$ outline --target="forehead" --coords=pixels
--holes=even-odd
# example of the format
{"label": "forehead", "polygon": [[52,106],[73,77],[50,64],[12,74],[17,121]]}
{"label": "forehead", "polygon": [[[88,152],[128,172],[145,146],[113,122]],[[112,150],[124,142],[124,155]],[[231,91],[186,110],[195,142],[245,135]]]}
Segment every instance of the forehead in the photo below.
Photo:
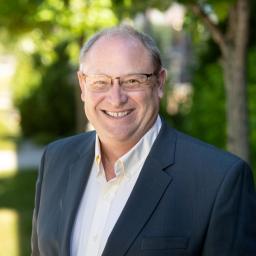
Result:
{"label": "forehead", "polygon": [[110,36],[106,35],[98,39],[92,46],[87,53],[82,63],[84,68],[89,72],[91,71],[108,73],[108,70],[116,73],[124,72],[124,68],[127,73],[132,72],[139,72],[152,71],[153,61],[150,53],[148,49],[137,39],[130,36],[125,36],[115,35]]}

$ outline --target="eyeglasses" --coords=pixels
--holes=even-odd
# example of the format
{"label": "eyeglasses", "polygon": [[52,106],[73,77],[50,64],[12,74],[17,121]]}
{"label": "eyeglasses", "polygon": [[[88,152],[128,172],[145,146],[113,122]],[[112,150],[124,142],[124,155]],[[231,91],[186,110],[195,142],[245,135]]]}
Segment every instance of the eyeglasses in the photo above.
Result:
{"label": "eyeglasses", "polygon": [[78,74],[80,76],[84,79],[86,85],[90,91],[95,92],[104,92],[108,91],[111,87],[114,79],[118,79],[120,85],[123,90],[128,91],[140,91],[150,86],[148,82],[152,77],[156,75],[155,73],[145,74],[131,74],[113,78],[113,77],[106,75],[101,74],[91,75],[87,75],[79,71]]}

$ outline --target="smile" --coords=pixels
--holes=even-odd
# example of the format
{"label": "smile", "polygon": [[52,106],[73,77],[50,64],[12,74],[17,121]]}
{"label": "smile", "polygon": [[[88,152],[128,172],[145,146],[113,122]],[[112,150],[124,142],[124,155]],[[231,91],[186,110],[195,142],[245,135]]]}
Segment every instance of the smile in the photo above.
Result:
{"label": "smile", "polygon": [[127,111],[118,112],[104,111],[106,110],[102,111],[109,116],[112,117],[117,118],[121,118],[126,116],[131,113],[131,110]]}

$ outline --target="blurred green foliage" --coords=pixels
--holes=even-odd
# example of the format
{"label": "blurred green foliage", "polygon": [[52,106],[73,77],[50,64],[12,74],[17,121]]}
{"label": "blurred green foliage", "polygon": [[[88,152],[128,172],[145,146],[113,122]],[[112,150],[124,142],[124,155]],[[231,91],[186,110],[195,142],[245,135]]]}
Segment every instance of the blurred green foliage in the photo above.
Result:
{"label": "blurred green foliage", "polygon": [[[10,42],[16,42],[4,48],[16,55],[17,60],[16,69],[16,73],[13,80],[14,99],[16,105],[20,111],[22,135],[27,138],[32,138],[34,141],[45,144],[54,139],[68,135],[75,132],[77,115],[76,91],[78,86],[75,75],[78,63],[79,51],[83,42],[97,30],[117,23],[117,19],[112,9],[112,4],[111,0],[97,0],[93,1],[75,0],[71,1],[53,0],[38,1],[35,3],[31,4],[31,11],[26,10],[21,16],[20,10],[27,9],[26,1],[17,3],[16,9],[14,6],[16,1],[12,0],[8,9],[4,3],[0,5],[5,8],[1,10],[5,16],[0,18],[7,26],[0,26],[0,32],[7,37],[5,32],[8,32]],[[23,14],[23,20],[14,26],[15,21],[21,20]],[[11,18],[14,19],[10,22],[6,21]]]}
{"label": "blurred green foliage", "polygon": [[69,64],[69,57],[66,52],[68,42],[63,42],[53,50],[56,56],[55,60],[50,65],[45,67],[41,60],[41,56],[37,54],[33,54],[34,70],[42,70],[41,72],[42,78],[40,82],[40,85],[32,89],[27,96],[21,99],[16,103],[20,111],[22,132],[25,137],[32,138],[38,142],[45,143],[57,138],[69,135],[75,132],[75,98],[74,93],[75,93],[73,81],[71,78],[73,72],[72,68]]}
{"label": "blurred green foliage", "polygon": [[[166,103],[163,104],[161,108],[162,112],[174,127],[182,131],[209,143],[217,146],[221,148],[225,148],[226,144],[225,103],[225,93],[222,69],[218,61],[219,53],[215,45],[212,44],[212,40],[204,44],[203,46],[201,41],[200,46],[197,50],[197,59],[191,69],[193,69],[193,77],[192,82],[193,92],[189,97],[193,104],[189,103],[189,108],[186,107],[186,112],[181,110],[185,107],[181,104],[179,107],[179,111],[173,115],[169,115],[166,108]],[[199,45],[194,44],[195,48]],[[186,101],[184,104],[188,104]]]}
{"label": "blurred green foliage", "polygon": [[225,131],[225,95],[222,76],[222,72],[220,66],[215,63],[206,64],[202,64],[196,71],[193,81],[194,94],[193,95],[193,103],[190,111],[184,118],[183,127],[182,129],[186,132],[194,136],[224,149],[226,140]]}
{"label": "blurred green foliage", "polygon": [[255,177],[256,178],[256,126],[256,68],[255,64],[256,56],[256,47],[254,46],[250,49],[248,59],[248,106],[250,119],[250,136],[251,156],[252,166],[254,167]]}

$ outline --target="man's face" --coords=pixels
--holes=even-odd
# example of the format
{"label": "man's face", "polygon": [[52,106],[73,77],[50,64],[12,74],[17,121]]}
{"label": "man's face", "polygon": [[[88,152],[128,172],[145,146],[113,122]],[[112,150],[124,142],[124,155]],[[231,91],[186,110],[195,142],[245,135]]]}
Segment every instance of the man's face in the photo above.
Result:
{"label": "man's face", "polygon": [[[81,97],[84,103],[85,112],[88,119],[96,130],[101,141],[110,145],[116,143],[125,143],[131,147],[136,144],[139,140],[152,126],[157,116],[159,109],[159,100],[163,94],[163,85],[165,77],[165,71],[161,70],[158,76],[153,76],[147,83],[148,85],[142,90],[128,92],[122,89],[119,83],[118,79],[114,79],[112,85],[108,91],[104,92],[93,92],[89,90],[83,79],[79,76],[81,91]],[[104,37],[99,39],[92,47],[87,54],[83,64],[82,72],[87,75],[103,74],[113,77],[118,77],[130,74],[143,73],[149,74],[155,72],[151,57],[147,49],[137,40],[129,38],[123,38],[119,36],[113,36],[108,38]]]}

